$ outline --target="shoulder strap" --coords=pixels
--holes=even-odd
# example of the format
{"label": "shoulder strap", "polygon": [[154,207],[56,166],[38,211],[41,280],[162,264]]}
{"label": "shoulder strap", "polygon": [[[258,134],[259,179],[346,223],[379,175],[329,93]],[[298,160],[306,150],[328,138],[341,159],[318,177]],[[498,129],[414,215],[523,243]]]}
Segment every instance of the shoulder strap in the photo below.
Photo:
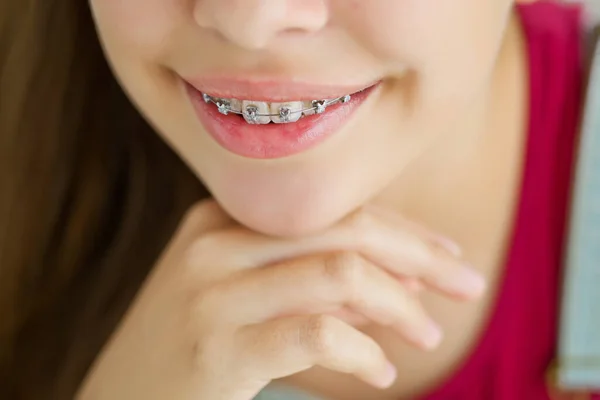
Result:
{"label": "shoulder strap", "polygon": [[600,35],[600,29],[596,29],[590,43],[592,58],[578,155],[571,207],[570,229],[568,233],[560,328],[560,337],[557,364],[557,383],[560,388],[569,391],[600,391],[600,43],[598,39]]}

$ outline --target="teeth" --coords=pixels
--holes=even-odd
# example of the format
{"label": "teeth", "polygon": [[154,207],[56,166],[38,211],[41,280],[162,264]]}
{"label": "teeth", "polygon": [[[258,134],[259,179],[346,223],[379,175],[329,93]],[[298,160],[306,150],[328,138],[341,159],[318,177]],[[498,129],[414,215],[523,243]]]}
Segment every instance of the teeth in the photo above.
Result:
{"label": "teeth", "polygon": [[267,124],[271,122],[271,118],[267,116],[258,116],[254,114],[271,114],[269,104],[265,102],[253,101],[242,101],[242,110],[244,118],[248,123],[253,124]]}
{"label": "teeth", "polygon": [[270,108],[270,113],[274,115],[270,119],[275,123],[282,123],[295,122],[299,120],[302,114],[300,111],[303,109],[303,103],[300,101],[294,101],[296,102],[275,103],[271,103]]}
{"label": "teeth", "polygon": [[231,99],[230,102],[230,106],[231,110],[237,112],[241,112],[242,110],[242,101],[237,99]]}
{"label": "teeth", "polygon": [[306,116],[313,115],[315,114],[315,110],[311,108],[313,108],[313,106],[312,101],[305,101],[303,102],[302,103],[302,109],[307,110],[302,113],[302,114]]}
{"label": "teeth", "polygon": [[211,96],[207,94],[202,94],[203,100],[207,103],[211,103],[215,105],[220,113],[225,115],[234,114],[241,114],[246,121],[251,124],[286,123],[290,123],[298,121],[302,116],[306,116],[324,113],[329,106],[339,103],[346,103],[350,101],[351,95],[328,100],[297,101],[293,101],[278,103],[271,103],[259,101],[219,98]]}

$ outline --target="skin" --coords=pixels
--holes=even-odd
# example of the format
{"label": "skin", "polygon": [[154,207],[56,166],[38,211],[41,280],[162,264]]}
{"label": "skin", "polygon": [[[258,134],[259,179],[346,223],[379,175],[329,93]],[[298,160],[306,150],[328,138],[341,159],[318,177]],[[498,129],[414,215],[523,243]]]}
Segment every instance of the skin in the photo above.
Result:
{"label": "skin", "polygon": [[[194,0],[90,0],[105,52],[125,90],[157,131],[212,191],[220,212],[233,220],[209,229],[202,217],[183,224],[195,238],[232,224],[253,233],[245,238],[251,242],[264,234],[292,241],[295,250],[285,254],[290,263],[295,259],[308,270],[328,265],[325,258],[302,253],[303,240],[330,234],[354,215],[377,215],[376,220],[397,221],[392,230],[406,234],[385,243],[392,250],[395,243],[407,251],[390,263],[402,266],[423,244],[439,268],[439,243],[430,239],[442,234],[459,243],[464,251],[459,258],[447,249],[442,258],[450,257],[458,291],[441,290],[434,282],[447,269],[390,271],[389,264],[373,258],[360,246],[343,248],[369,265],[387,271],[386,279],[401,285],[390,292],[410,293],[444,332],[444,343],[434,352],[426,352],[407,326],[417,326],[417,338],[427,337],[424,319],[414,316],[400,332],[369,312],[348,304],[347,299],[301,311],[291,305],[292,314],[323,313],[354,326],[376,342],[398,371],[397,382],[383,393],[371,387],[386,376],[383,356],[370,352],[360,362],[372,368],[368,371],[340,367],[313,357],[302,367],[280,363],[254,380],[265,384],[272,379],[294,375],[286,381],[336,399],[397,398],[427,391],[458,366],[474,345],[493,304],[518,189],[526,120],[527,85],[522,34],[510,0],[459,0],[434,2],[418,0],[303,0]],[[236,157],[217,145],[204,130],[193,111],[177,76],[209,76],[219,70],[250,77],[266,74],[319,83],[354,84],[382,78],[382,86],[338,134],[313,150],[283,159],[264,161]],[[114,368],[128,347],[124,343],[135,342],[139,310],[134,307],[125,323],[84,387],[82,399],[152,398],[140,391],[124,396]],[[200,283],[189,291],[198,292],[231,279],[214,266],[226,263],[224,252],[207,264],[203,256],[189,263],[203,265]],[[486,279],[491,290],[478,302],[455,302],[456,298],[475,298],[473,280],[459,271],[467,262]],[[206,386],[242,381],[234,371],[225,368],[202,375]],[[140,298],[144,309],[154,310],[149,293],[160,293],[161,280],[154,277]],[[200,398],[244,399],[261,385],[251,385],[249,390],[219,396],[205,391]],[[183,254],[194,240],[174,238],[173,247]],[[222,311],[237,293],[233,291],[211,307]],[[163,264],[182,264],[180,254],[158,264],[157,271],[168,270]],[[381,301],[390,313],[398,304],[391,294]],[[198,394],[198,388],[181,383],[190,390],[179,398]],[[262,242],[264,260],[272,249],[271,242]],[[99,387],[110,387],[112,397],[99,396]],[[225,249],[229,232],[214,244]],[[261,340],[267,341],[273,331],[263,327]],[[266,355],[261,352],[247,364],[253,366]],[[353,289],[365,296],[374,286]],[[320,250],[340,252],[333,244]],[[310,298],[313,285],[307,285],[305,298]],[[371,239],[376,241],[387,236],[377,232]],[[421,246],[405,238],[418,236]],[[256,304],[268,304],[257,293]],[[235,275],[238,268],[224,269]]]}

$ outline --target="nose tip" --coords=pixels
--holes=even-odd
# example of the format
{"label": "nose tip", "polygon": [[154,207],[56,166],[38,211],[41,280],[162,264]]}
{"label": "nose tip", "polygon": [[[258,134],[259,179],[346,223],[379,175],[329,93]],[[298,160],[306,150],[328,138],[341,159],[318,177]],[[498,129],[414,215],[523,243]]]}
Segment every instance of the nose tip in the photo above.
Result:
{"label": "nose tip", "polygon": [[329,13],[325,0],[197,0],[194,9],[194,19],[200,27],[217,31],[223,38],[240,47],[253,50],[265,48],[277,37],[293,32],[297,34],[311,34],[320,30],[328,23]]}

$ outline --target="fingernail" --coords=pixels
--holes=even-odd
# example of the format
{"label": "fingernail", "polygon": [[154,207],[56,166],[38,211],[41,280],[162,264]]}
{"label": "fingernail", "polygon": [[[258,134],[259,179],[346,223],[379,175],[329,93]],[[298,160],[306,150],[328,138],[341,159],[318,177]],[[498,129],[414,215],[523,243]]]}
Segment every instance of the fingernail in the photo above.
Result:
{"label": "fingernail", "polygon": [[473,267],[467,266],[463,266],[447,272],[449,273],[444,276],[438,278],[432,283],[455,295],[466,296],[470,298],[477,298],[485,292],[487,285],[484,277],[479,274]]}
{"label": "fingernail", "polygon": [[443,335],[441,328],[436,323],[431,320],[428,320],[417,326],[411,327],[404,331],[408,334],[409,339],[418,346],[423,347],[427,350],[435,349],[441,342]]}
{"label": "fingernail", "polygon": [[383,375],[378,385],[379,387],[383,389],[389,388],[395,381],[397,377],[397,372],[396,368],[393,364],[388,361],[386,365],[386,370],[384,376]]}
{"label": "fingernail", "polygon": [[424,330],[422,338],[422,342],[428,350],[434,349],[439,346],[443,338],[443,334],[440,328],[437,324],[432,321],[429,321],[426,326]]}
{"label": "fingernail", "polygon": [[482,275],[475,271],[474,267],[470,266],[466,266],[466,267],[462,269],[461,273],[457,274],[456,279],[461,281],[464,288],[468,290],[469,294],[473,296],[478,297],[483,294],[486,289],[487,284],[485,279]]}

